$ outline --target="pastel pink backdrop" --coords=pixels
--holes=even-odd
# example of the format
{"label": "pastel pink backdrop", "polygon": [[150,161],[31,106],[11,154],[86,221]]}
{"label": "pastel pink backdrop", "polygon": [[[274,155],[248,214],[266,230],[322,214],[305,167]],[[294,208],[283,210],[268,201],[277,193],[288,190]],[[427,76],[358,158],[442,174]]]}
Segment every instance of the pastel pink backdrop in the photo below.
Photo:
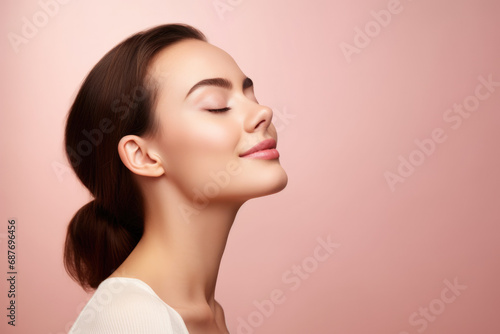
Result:
{"label": "pastel pink backdrop", "polygon": [[[62,248],[68,220],[90,198],[64,160],[62,141],[66,113],[84,76],[106,51],[134,32],[162,23],[185,22],[200,28],[212,43],[228,51],[254,82],[258,99],[275,109],[274,121],[279,129],[280,160],[290,178],[284,192],[247,202],[237,216],[222,263],[217,291],[231,333],[377,333],[408,334],[418,333],[491,334],[500,332],[499,244],[500,222],[500,112],[500,87],[493,87],[487,99],[472,99],[481,76],[500,82],[499,2],[491,0],[402,1],[382,26],[373,15],[396,4],[388,0],[328,1],[267,1],[261,0],[181,1],[65,1],[32,38],[15,49],[8,40],[8,33],[22,34],[23,16],[31,21],[43,8],[37,0],[4,0],[1,5],[2,63],[0,113],[1,135],[1,258],[2,278],[7,271],[6,252],[7,218],[17,217],[18,233],[17,327],[6,325],[7,279],[1,278],[1,333],[66,333],[89,296],[67,277],[62,264]],[[451,107],[464,103],[480,102],[455,130],[444,118]],[[386,172],[398,173],[401,156],[418,164],[391,188],[385,176]],[[319,238],[328,239],[337,245],[331,254],[315,252]],[[441,128],[445,142],[428,144],[435,128]],[[278,290],[282,293],[281,303],[262,303]],[[417,152],[416,140],[427,142],[429,155]],[[346,58],[340,47],[357,47],[357,52]],[[219,15],[213,3],[225,3],[227,11]],[[355,39],[357,28],[371,35]],[[461,286],[454,292],[446,286],[455,282]],[[299,265],[302,273],[293,270]]]}

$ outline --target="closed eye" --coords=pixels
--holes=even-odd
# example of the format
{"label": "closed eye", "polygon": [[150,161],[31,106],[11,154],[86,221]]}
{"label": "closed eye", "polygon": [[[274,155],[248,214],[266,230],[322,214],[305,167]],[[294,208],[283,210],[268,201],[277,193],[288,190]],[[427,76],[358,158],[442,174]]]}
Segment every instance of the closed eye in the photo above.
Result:
{"label": "closed eye", "polygon": [[228,111],[232,108],[229,107],[224,107],[226,108],[214,109],[205,109],[210,112],[219,113],[223,112]]}

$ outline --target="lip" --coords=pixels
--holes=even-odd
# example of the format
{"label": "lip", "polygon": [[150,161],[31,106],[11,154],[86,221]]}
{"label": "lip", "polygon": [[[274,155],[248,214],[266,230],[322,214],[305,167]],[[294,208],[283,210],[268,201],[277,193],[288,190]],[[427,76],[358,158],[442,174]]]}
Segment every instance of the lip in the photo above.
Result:
{"label": "lip", "polygon": [[273,159],[279,157],[279,153],[276,149],[276,139],[270,138],[262,141],[245,152],[239,155],[242,157],[252,157],[266,159]]}

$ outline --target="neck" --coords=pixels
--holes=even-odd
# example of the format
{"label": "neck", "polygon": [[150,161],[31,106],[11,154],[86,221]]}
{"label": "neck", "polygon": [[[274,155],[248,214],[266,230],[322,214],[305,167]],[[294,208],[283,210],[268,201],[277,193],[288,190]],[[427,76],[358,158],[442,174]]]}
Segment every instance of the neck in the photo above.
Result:
{"label": "neck", "polygon": [[188,305],[208,305],[213,311],[215,307],[215,291],[218,272],[228,236],[238,210],[243,203],[229,202],[211,202],[200,205],[179,196],[173,196],[171,191],[167,196],[151,196],[147,201],[144,234],[129,258],[122,273],[125,277],[127,272],[148,282],[161,298],[170,305],[181,308]]}

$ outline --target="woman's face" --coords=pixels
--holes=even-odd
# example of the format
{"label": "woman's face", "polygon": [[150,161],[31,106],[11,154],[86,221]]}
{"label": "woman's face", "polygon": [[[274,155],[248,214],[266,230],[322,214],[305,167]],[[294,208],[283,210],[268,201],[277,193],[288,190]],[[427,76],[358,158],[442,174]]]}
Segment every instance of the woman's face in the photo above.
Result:
{"label": "woman's face", "polygon": [[[177,43],[159,53],[152,65],[150,73],[159,85],[155,112],[161,128],[160,133],[152,140],[164,166],[166,177],[189,198],[198,202],[209,201],[233,201],[242,202],[254,197],[267,195],[282,190],[287,184],[287,176],[277,157],[240,156],[257,144],[267,139],[277,140],[276,128],[271,122],[273,114],[271,108],[259,104],[255,96],[252,83],[240,69],[231,56],[222,50],[206,42],[190,39]],[[207,79],[218,79],[204,84],[196,84]]]}

